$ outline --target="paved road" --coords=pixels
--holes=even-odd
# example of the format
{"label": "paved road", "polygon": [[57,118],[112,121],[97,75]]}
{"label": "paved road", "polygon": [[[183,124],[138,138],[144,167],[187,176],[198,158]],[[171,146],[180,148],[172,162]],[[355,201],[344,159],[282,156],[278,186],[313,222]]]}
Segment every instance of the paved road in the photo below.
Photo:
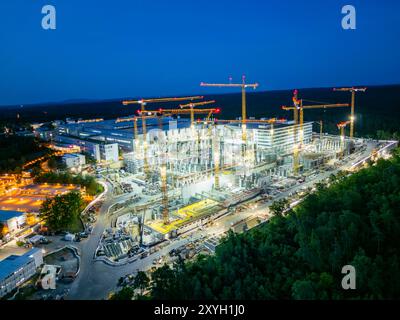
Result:
{"label": "paved road", "polygon": [[101,269],[97,270],[104,264],[95,263],[93,258],[101,236],[107,224],[107,218],[106,216],[108,209],[114,202],[112,198],[112,185],[107,184],[108,188],[102,205],[99,212],[99,216],[90,236],[87,240],[83,241],[79,249],[81,261],[80,264],[80,271],[76,279],[73,283],[67,298],[72,299],[83,299],[88,298],[91,296],[86,294],[92,290],[96,285],[97,282],[101,282],[101,278],[98,278],[101,273]]}
{"label": "paved road", "polygon": [[[273,200],[266,202],[259,206],[257,210],[245,210],[241,212],[227,215],[221,218],[212,226],[204,230],[195,230],[189,234],[186,238],[179,238],[169,242],[164,248],[143,259],[137,260],[129,264],[121,266],[111,266],[99,261],[94,261],[93,257],[99,241],[104,229],[107,225],[107,219],[106,214],[110,206],[114,203],[116,199],[112,197],[112,190],[110,189],[105,196],[105,200],[100,210],[99,218],[92,234],[87,241],[82,244],[81,251],[81,270],[77,278],[72,285],[69,293],[65,299],[90,300],[106,299],[109,292],[115,290],[117,286],[118,279],[123,276],[134,273],[138,270],[146,270],[152,267],[153,260],[168,253],[172,249],[179,247],[202,237],[223,233],[231,227],[231,224],[244,219],[257,216],[262,213],[265,214],[272,202],[279,199],[288,197],[290,193],[298,190],[303,187],[309,187],[327,178],[332,174],[344,169],[350,165],[346,164],[335,170],[321,173],[311,180],[293,187],[277,195]],[[373,145],[369,144],[367,150],[358,156],[357,159],[362,159],[369,155],[373,149]],[[123,198],[128,197],[128,195],[121,197]]]}
{"label": "paved road", "polygon": [[79,273],[72,285],[66,299],[73,300],[93,300],[106,299],[109,292],[115,289],[119,278],[128,274],[134,273],[137,270],[146,270],[150,268],[154,259],[166,254],[172,249],[183,245],[187,243],[190,239],[182,239],[170,242],[169,245],[157,252],[145,258],[123,266],[111,266],[100,261],[95,261],[93,258],[103,231],[108,225],[107,213],[110,206],[115,203],[115,199],[112,195],[111,185],[108,183],[109,189],[105,196],[105,200],[100,209],[99,217],[90,237],[81,243],[80,250],[81,260]]}

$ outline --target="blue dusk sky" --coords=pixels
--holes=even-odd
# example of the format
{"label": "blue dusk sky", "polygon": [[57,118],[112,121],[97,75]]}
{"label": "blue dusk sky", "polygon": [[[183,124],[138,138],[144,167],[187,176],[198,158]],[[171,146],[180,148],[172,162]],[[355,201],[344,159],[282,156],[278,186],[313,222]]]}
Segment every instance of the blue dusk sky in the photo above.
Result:
{"label": "blue dusk sky", "polygon": [[[400,83],[400,0],[339,1],[335,0],[278,0],[274,1],[262,0],[202,0],[142,0],[0,0],[0,105],[23,104],[76,99],[106,99],[128,97],[168,96],[186,94],[229,91],[198,87],[200,82],[226,82],[231,75],[234,81],[240,81],[241,75],[245,73],[249,82],[260,82],[260,90],[269,90],[346,85],[376,85]],[[341,25],[343,5],[352,4],[356,9],[356,30],[344,30]],[[44,30],[41,25],[43,5],[49,5],[56,7],[56,30]]]}

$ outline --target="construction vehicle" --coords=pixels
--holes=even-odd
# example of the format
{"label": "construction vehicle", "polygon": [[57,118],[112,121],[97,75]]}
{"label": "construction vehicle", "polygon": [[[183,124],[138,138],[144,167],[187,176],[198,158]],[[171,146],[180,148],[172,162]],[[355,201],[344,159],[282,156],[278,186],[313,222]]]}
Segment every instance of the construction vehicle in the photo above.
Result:
{"label": "construction vehicle", "polygon": [[356,92],[364,92],[368,89],[366,88],[360,88],[348,87],[346,88],[335,88],[332,90],[336,91],[347,92],[351,92],[351,106],[350,125],[350,138],[353,139],[354,135],[354,131],[355,111],[355,96]]}

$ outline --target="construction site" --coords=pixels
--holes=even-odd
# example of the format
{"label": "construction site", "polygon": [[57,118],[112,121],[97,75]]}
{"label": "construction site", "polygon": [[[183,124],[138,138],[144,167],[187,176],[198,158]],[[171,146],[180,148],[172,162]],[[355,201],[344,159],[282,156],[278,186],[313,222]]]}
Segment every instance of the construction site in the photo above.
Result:
{"label": "construction site", "polygon": [[[122,101],[125,106],[139,106],[134,117],[118,119],[118,122],[133,122],[134,136],[133,151],[124,154],[124,177],[119,179],[119,183],[128,186],[133,198],[123,201],[111,211],[114,231],[109,230],[106,238],[116,246],[110,254],[104,253],[110,258],[118,258],[135,255],[140,247],[153,245],[167,239],[175,238],[197,228],[213,224],[219,217],[233,213],[238,205],[262,199],[270,199],[290,187],[304,183],[307,179],[320,173],[333,171],[346,161],[351,161],[351,154],[367,150],[364,140],[354,138],[354,97],[356,92],[364,92],[366,88],[342,88],[338,90],[351,92],[351,103],[333,104],[309,104],[299,97],[299,92],[295,89],[291,103],[281,108],[288,111],[288,119],[260,119],[248,118],[246,112],[246,88],[257,89],[258,83],[246,83],[244,76],[241,83],[200,83],[205,87],[236,87],[242,91],[242,108],[241,117],[233,120],[216,118],[220,111],[216,101],[204,101],[202,96],[132,100]],[[318,122],[321,131],[313,133],[311,121],[304,122],[304,112],[309,109],[324,109],[349,108],[349,118],[337,124],[338,135],[328,135],[323,132],[323,122]],[[183,116],[190,118],[186,125],[169,124],[169,128],[164,128],[165,119]],[[162,109],[163,102],[178,102],[175,109]],[[145,123],[150,120],[158,122],[158,126],[148,129]],[[126,245],[126,238],[135,239],[130,245]],[[123,239],[123,244],[117,240]]]}

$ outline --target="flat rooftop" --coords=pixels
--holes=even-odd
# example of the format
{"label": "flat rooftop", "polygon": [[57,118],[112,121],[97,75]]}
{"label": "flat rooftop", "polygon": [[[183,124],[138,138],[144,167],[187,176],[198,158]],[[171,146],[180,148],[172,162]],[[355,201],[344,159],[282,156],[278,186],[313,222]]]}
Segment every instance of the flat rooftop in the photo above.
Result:
{"label": "flat rooftop", "polygon": [[0,210],[0,221],[6,221],[13,218],[18,217],[24,214],[24,212],[15,210]]}
{"label": "flat rooftop", "polygon": [[4,280],[9,275],[25,265],[30,260],[32,259],[32,255],[41,249],[37,248],[33,248],[33,249],[20,256],[14,255],[9,256],[0,262],[0,281]]}
{"label": "flat rooftop", "polygon": [[[75,127],[80,128],[84,131],[90,132],[95,134],[109,133],[109,134],[118,130],[124,131],[128,129],[129,127],[133,128],[134,125],[132,121],[116,122],[116,119],[110,119],[97,122],[79,123],[71,123],[63,125],[64,126],[73,128]],[[188,118],[182,118],[164,117],[160,119],[162,119],[163,127],[168,128],[169,121],[177,120],[179,126],[180,124],[184,125],[191,120]],[[157,118],[152,119],[146,119],[146,124],[149,126],[158,126],[159,122]],[[140,117],[138,117],[137,123],[139,131],[142,126]],[[128,117],[120,118],[121,119],[133,117],[133,116]],[[96,133],[96,130],[101,131]]]}
{"label": "flat rooftop", "polygon": [[[280,123],[275,123],[272,125],[268,123],[258,122],[247,123],[246,125],[247,129],[264,129],[262,128],[268,129],[272,127],[275,129],[289,127],[294,125],[294,121],[286,121],[288,122]],[[219,123],[219,125],[228,125],[233,127],[237,127],[241,126],[241,123]],[[312,121],[306,121],[303,123],[304,125],[309,124],[314,122]],[[252,119],[252,121],[263,120],[261,119]]]}

